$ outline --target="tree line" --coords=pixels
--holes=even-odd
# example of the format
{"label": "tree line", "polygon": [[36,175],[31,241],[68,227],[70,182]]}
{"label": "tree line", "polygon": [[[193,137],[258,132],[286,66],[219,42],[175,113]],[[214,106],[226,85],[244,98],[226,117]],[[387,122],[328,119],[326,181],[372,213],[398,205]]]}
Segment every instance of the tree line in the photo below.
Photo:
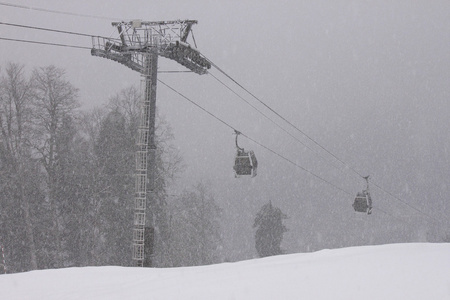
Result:
{"label": "tree line", "polygon": [[[135,137],[137,132],[140,104],[140,90],[133,86],[119,92],[104,105],[87,111],[81,110],[78,90],[66,79],[64,70],[53,66],[36,68],[28,76],[24,66],[16,63],[10,63],[1,70],[0,87],[0,242],[4,247],[8,272],[76,266],[131,265],[132,227],[134,200]],[[199,184],[168,201],[167,191],[177,174],[183,170],[182,158],[172,143],[173,137],[170,126],[158,115],[156,133],[157,148],[155,200],[150,204],[157,221],[160,240],[156,252],[156,266],[166,267],[207,264],[219,261],[221,237],[219,221],[221,211],[205,184]]]}
{"label": "tree line", "polygon": [[[36,68],[28,75],[25,71],[25,66],[10,62],[4,69],[0,69],[0,243],[4,248],[8,273],[32,270],[75,266],[132,265],[131,257],[134,199],[135,144],[140,112],[140,90],[134,86],[123,89],[113,96],[103,106],[83,111],[79,101],[79,91],[66,79],[64,70],[53,66]],[[174,137],[170,125],[157,114],[156,127],[156,169],[154,197],[148,203],[155,219],[157,234],[152,265],[158,267],[196,266],[215,263],[223,261],[221,218],[222,211],[207,185],[200,183],[187,189],[179,195],[169,197],[168,188],[184,168],[181,155],[173,144]],[[259,257],[282,254],[280,246],[285,228],[281,220],[288,217],[270,203],[263,206],[254,219],[255,247]]]}

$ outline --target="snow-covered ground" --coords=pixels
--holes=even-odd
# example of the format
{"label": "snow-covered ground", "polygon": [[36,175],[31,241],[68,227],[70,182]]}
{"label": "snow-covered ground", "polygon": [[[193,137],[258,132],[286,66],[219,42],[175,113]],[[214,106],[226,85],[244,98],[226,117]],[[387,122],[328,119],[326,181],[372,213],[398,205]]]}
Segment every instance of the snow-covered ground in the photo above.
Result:
{"label": "snow-covered ground", "polygon": [[209,299],[347,299],[434,299],[450,299],[450,244],[394,244],[390,245],[357,247],[332,250],[324,250],[313,253],[285,255],[239,262],[197,267],[162,269],[116,267],[91,267],[36,271],[0,276],[0,299],[10,300],[36,299],[40,300],[83,299]]}

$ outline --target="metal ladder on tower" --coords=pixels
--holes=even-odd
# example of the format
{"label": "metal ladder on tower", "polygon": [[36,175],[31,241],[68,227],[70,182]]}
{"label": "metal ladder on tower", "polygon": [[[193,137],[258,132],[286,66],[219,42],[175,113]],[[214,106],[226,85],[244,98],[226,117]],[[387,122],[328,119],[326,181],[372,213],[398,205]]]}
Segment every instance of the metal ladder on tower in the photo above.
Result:
{"label": "metal ladder on tower", "polygon": [[5,260],[4,249],[2,245],[0,245],[1,255],[0,270],[0,274],[2,273],[6,274],[7,272],[6,262]]}
{"label": "metal ladder on tower", "polygon": [[[146,257],[148,260],[153,253],[147,253],[152,247],[145,246],[146,242],[146,223],[147,195],[154,192],[154,177],[152,173],[154,167],[148,168],[155,163],[155,153],[156,147],[154,139],[155,125],[155,112],[157,64],[158,55],[156,51],[156,47],[151,47],[144,57],[145,71],[143,75],[142,85],[143,89],[142,93],[141,112],[138,130],[137,149],[136,153],[135,194],[134,230],[133,239],[133,258],[136,262],[137,266],[143,266]],[[153,224],[147,224],[154,228]],[[153,242],[147,240],[147,244]],[[153,217],[150,221],[153,223]]]}

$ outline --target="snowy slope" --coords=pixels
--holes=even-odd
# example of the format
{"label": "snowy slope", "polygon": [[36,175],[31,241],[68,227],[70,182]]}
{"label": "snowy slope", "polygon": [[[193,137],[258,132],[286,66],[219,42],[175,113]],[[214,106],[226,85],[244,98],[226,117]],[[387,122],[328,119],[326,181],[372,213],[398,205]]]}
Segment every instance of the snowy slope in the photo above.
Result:
{"label": "snowy slope", "polygon": [[81,299],[225,299],[399,299],[450,299],[450,244],[394,244],[392,245],[357,247],[332,250],[324,250],[313,253],[286,255],[240,262],[198,267],[166,269],[154,269],[111,267],[93,267],[46,270],[0,276],[0,299],[38,299],[42,300]]}

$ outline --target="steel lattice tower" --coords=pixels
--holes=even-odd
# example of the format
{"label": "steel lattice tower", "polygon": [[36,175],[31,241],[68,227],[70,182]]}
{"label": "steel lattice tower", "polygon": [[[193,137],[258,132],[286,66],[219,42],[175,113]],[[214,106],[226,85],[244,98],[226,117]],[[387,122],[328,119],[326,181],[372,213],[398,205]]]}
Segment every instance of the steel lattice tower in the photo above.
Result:
{"label": "steel lattice tower", "polygon": [[[140,73],[143,77],[143,86],[139,124],[136,142],[137,147],[136,154],[134,218],[133,241],[133,251],[132,258],[138,266],[152,266],[150,258],[153,254],[153,245],[152,236],[157,233],[154,229],[159,225],[155,223],[154,212],[150,211],[150,203],[155,202],[155,173],[156,169],[155,162],[156,149],[155,138],[155,117],[158,56],[162,56],[176,61],[197,74],[206,74],[211,65],[207,59],[203,57],[197,49],[192,47],[186,42],[193,25],[198,22],[194,20],[150,22],[145,22],[138,20],[128,22],[115,22],[111,24],[118,29],[119,36],[117,39],[100,37],[93,37],[93,47],[90,54],[118,62]],[[150,224],[146,224],[148,219]]]}

